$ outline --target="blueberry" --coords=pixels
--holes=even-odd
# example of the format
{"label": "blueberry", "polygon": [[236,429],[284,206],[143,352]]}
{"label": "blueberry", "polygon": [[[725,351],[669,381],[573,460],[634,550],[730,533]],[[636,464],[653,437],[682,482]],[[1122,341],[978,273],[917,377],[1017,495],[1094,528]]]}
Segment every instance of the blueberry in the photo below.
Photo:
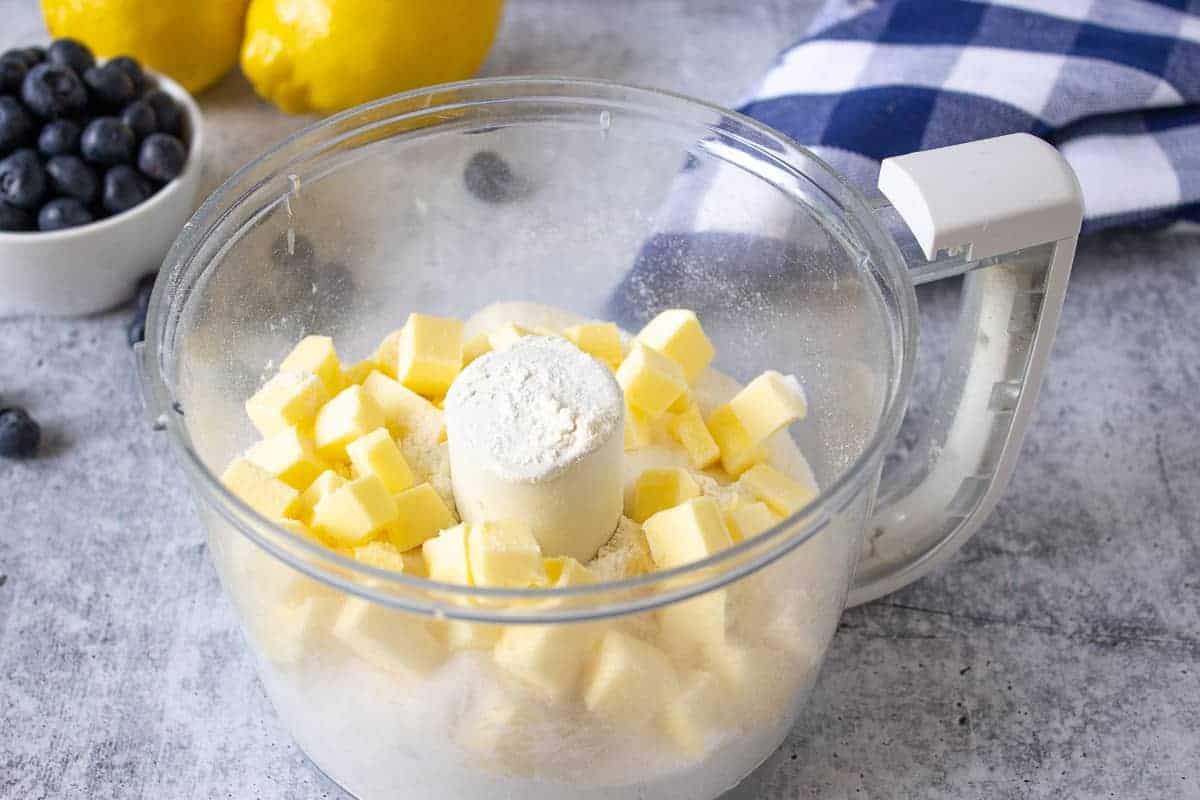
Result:
{"label": "blueberry", "polygon": [[145,94],[141,99],[149,104],[155,113],[158,124],[158,130],[165,133],[180,135],[182,124],[182,112],[174,100],[164,91],[160,89],[153,89]]}
{"label": "blueberry", "polygon": [[29,46],[22,50],[27,60],[28,64],[30,68],[47,60],[47,49],[40,46]]}
{"label": "blueberry", "polygon": [[0,96],[0,157],[13,150],[25,145],[31,141],[35,130],[35,122],[23,105],[13,97],[5,96]]}
{"label": "blueberry", "polygon": [[123,71],[110,65],[99,67],[92,67],[83,74],[83,80],[96,107],[105,111],[118,110],[136,98],[134,81]]}
{"label": "blueberry", "polygon": [[81,80],[69,67],[51,63],[43,63],[32,68],[23,81],[21,91],[21,98],[27,107],[38,116],[48,119],[81,114],[87,107],[87,93]]}
{"label": "blueberry", "polygon": [[70,68],[80,77],[89,69],[95,65],[95,57],[88,47],[75,39],[64,38],[53,41],[46,50],[46,58],[50,63],[57,64]]}
{"label": "blueberry", "polygon": [[479,200],[489,203],[503,203],[519,197],[524,191],[524,184],[515,177],[508,163],[501,156],[491,151],[479,151],[471,157],[464,169],[463,178],[467,190]]}
{"label": "blueberry", "polygon": [[146,89],[147,81],[143,71],[139,63],[131,57],[127,56],[118,56],[109,60],[105,65],[123,71],[132,80],[134,85],[135,95],[140,97]]}
{"label": "blueberry", "polygon": [[116,117],[99,117],[89,122],[82,134],[80,147],[83,157],[90,162],[106,166],[131,163],[134,157],[136,141],[133,131]]}
{"label": "blueberry", "polygon": [[174,179],[181,173],[186,160],[186,149],[180,140],[167,134],[155,133],[147,137],[139,149],[137,165],[142,173],[153,179],[164,183]]}
{"label": "blueberry", "polygon": [[0,200],[0,231],[11,232],[29,231],[33,229],[35,221],[32,213],[24,209],[18,208]]}
{"label": "blueberry", "polygon": [[86,224],[92,222],[94,217],[85,204],[72,197],[60,197],[50,201],[41,208],[38,215],[38,228],[42,231],[54,231]]}
{"label": "blueberry", "polygon": [[19,149],[0,162],[0,200],[20,208],[35,210],[40,206],[47,189],[47,176],[35,151],[28,149]]}
{"label": "blueberry", "polygon": [[99,180],[94,170],[76,155],[65,154],[51,158],[44,167],[50,181],[50,186],[53,194],[76,199],[85,204],[91,204],[97,197],[99,190]]}
{"label": "blueberry", "polygon": [[16,407],[0,409],[0,457],[19,459],[34,456],[40,443],[41,435],[40,427],[24,409]]}
{"label": "blueberry", "polygon": [[127,327],[127,339],[128,343],[131,347],[140,342],[144,341],[145,336],[146,316],[146,311],[135,311]]}
{"label": "blueberry", "polygon": [[0,58],[0,94],[18,94],[23,81],[29,69],[24,60],[18,57],[6,56]]}
{"label": "blueberry", "polygon": [[121,115],[121,120],[132,130],[139,141],[157,130],[157,120],[153,110],[149,104],[144,101],[138,100],[126,106]]}
{"label": "blueberry", "polygon": [[119,165],[111,168],[105,173],[103,182],[102,205],[110,214],[117,214],[136,206],[151,196],[154,190],[149,181],[128,165]]}
{"label": "blueberry", "polygon": [[39,152],[47,158],[76,152],[79,146],[81,131],[79,124],[71,120],[61,119],[52,121],[44,125],[38,137],[37,143]]}

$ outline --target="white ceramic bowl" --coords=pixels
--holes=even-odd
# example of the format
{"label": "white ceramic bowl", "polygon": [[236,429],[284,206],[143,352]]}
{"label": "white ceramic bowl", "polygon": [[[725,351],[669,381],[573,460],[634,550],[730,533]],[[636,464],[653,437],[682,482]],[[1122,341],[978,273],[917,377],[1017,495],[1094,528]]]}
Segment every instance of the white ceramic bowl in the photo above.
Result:
{"label": "white ceramic bowl", "polygon": [[86,225],[55,232],[0,232],[0,316],[29,313],[63,316],[85,315],[111,308],[130,298],[139,276],[158,269],[168,249],[195,208],[201,171],[202,129],[200,109],[185,89],[167,77],[146,71],[182,108],[189,155],[183,173],[134,209]]}

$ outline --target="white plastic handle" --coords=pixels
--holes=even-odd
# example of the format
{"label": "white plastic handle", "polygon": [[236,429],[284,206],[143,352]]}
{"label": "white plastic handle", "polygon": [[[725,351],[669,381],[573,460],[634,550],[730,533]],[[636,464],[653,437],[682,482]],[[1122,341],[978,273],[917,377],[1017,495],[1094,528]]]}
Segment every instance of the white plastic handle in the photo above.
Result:
{"label": "white plastic handle", "polygon": [[881,166],[879,186],[917,240],[926,262],[914,264],[915,281],[965,272],[962,310],[956,341],[947,359],[929,427],[902,466],[886,477],[848,602],[860,604],[905,586],[944,562],[977,530],[995,506],[1011,475],[1033,410],[1062,307],[1083,211],[1078,181],[1056,149],[1033,136],[1019,134],[886,159]]}

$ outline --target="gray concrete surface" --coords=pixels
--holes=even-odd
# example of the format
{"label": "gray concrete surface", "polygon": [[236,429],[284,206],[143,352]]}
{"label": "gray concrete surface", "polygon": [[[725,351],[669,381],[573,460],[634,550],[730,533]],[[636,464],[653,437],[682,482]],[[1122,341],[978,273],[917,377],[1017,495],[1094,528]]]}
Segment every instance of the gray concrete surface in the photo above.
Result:
{"label": "gray concrete surface", "polygon": [[[1016,477],[994,517],[947,567],[900,593],[846,613],[811,707],[779,754],[736,794],[748,798],[1200,798],[1200,326],[1200,238],[1124,235],[1091,239],[1081,246],[1052,367]],[[0,798],[335,798],[345,796],[310,766],[277,721],[260,687],[212,567],[186,488],[161,436],[150,431],[139,411],[124,329],[128,309],[81,320],[0,319],[0,400],[28,406],[46,428],[45,454],[31,463],[0,462]],[[658,84],[724,103],[733,103],[782,46],[802,32],[815,2],[512,0],[488,73],[555,72]],[[233,74],[201,99],[210,125],[207,186],[305,120],[281,116],[255,99],[242,79]],[[0,48],[44,38],[35,3],[0,0]],[[937,342],[953,312],[954,286],[938,285],[922,291],[927,342]]]}

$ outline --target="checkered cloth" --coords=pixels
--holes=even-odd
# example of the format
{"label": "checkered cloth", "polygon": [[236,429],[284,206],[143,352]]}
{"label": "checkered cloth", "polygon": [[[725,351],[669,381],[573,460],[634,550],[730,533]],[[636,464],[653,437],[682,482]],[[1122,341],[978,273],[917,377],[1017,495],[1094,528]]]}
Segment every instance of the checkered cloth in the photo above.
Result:
{"label": "checkered cloth", "polygon": [[1085,200],[1085,232],[1121,225],[1159,227],[1180,222],[1200,223],[1200,0],[833,0],[824,10],[813,33],[785,51],[741,110],[809,146],[867,191],[874,187],[881,158],[1024,130],[1044,138],[1059,148],[1079,176]]}

